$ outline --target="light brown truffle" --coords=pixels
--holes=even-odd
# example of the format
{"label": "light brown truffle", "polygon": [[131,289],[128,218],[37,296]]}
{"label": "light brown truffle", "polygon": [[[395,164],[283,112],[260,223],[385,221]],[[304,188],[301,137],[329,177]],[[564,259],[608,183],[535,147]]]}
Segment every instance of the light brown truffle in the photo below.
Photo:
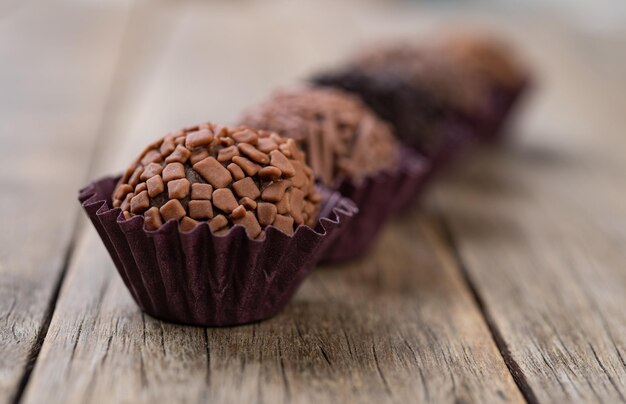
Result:
{"label": "light brown truffle", "polygon": [[446,53],[451,57],[458,66],[473,73],[488,85],[504,88],[518,88],[526,79],[527,73],[525,68],[507,44],[501,41],[494,36],[479,32],[458,32],[444,37],[438,45]]}

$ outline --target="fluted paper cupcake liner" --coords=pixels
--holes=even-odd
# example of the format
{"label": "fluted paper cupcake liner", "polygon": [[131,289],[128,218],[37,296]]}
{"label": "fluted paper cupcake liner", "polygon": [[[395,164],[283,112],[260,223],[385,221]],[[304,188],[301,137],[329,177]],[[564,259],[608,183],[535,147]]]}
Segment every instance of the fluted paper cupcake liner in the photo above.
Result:
{"label": "fluted paper cupcake liner", "polygon": [[429,181],[437,176],[443,170],[451,164],[477,141],[476,126],[472,123],[466,120],[450,120],[446,125],[441,125],[441,141],[437,148],[430,151],[427,156],[431,165],[431,169],[428,175],[427,181]]}
{"label": "fluted paper cupcake liner", "polygon": [[403,147],[400,152],[396,167],[367,177],[358,184],[348,180],[342,181],[335,187],[343,196],[353,201],[360,211],[334,241],[327,246],[321,257],[321,261],[327,263],[344,261],[365,255],[377,238],[384,225],[391,216],[400,209],[405,209],[420,194],[424,180],[429,170],[429,164],[425,159],[413,151]]}
{"label": "fluted paper cupcake liner", "polygon": [[328,245],[342,233],[358,210],[352,202],[331,192],[327,193],[316,229],[300,225],[291,237],[270,225],[263,240],[251,240],[242,226],[236,225],[224,236],[213,235],[206,223],[202,223],[189,232],[181,232],[176,221],[169,221],[155,231],[145,229],[142,215],[125,220],[119,208],[111,208],[111,195],[119,178],[107,177],[92,183],[80,191],[79,200],[104,243],[119,273],[132,296],[142,310],[156,318],[178,323],[206,326],[226,326],[253,322],[271,317],[279,312],[289,301]]}
{"label": "fluted paper cupcake liner", "polygon": [[484,140],[497,140],[502,138],[506,135],[503,130],[506,123],[514,113],[516,107],[528,92],[531,86],[531,80],[527,79],[521,84],[515,88],[494,90],[492,93],[490,102],[491,106],[491,113],[488,120],[483,123],[479,133],[479,137]]}

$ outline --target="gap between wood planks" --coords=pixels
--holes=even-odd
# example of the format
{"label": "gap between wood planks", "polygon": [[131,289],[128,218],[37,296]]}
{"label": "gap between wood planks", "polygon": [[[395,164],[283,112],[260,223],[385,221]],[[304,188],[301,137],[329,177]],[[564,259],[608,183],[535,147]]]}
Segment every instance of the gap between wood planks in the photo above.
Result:
{"label": "gap between wood planks", "polygon": [[495,323],[486,309],[484,302],[474,284],[463,260],[454,236],[450,227],[445,218],[443,213],[440,212],[436,218],[439,229],[440,238],[444,244],[448,247],[449,252],[452,256],[464,282],[481,314],[498,349],[506,365],[509,372],[526,401],[532,404],[539,403],[533,390],[526,378],[520,366],[511,355],[506,342],[497,328]]}
{"label": "gap between wood planks", "polygon": [[17,389],[13,402],[17,404],[20,402],[38,358],[50,325],[56,306],[61,288],[74,251],[80,225],[79,215],[75,218],[70,240],[65,252],[60,273],[55,285],[46,311],[43,318],[42,323],[38,332],[36,342],[28,356],[25,369]]}

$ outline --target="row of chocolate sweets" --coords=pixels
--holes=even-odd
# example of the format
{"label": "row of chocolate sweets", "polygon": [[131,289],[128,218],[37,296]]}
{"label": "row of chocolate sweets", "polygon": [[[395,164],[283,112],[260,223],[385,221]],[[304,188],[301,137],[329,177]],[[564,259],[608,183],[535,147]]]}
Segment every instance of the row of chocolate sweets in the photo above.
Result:
{"label": "row of chocolate sweets", "polygon": [[448,39],[437,45],[391,45],[358,54],[341,69],[313,77],[311,85],[277,92],[264,102],[246,111],[234,127],[207,123],[175,131],[147,146],[122,176],[98,179],[80,191],[79,199],[101,237],[129,291],[142,310],[155,317],[174,322],[206,326],[220,326],[242,324],[271,317],[285,306],[312,268],[320,261],[335,262],[366,254],[389,216],[408,207],[423,188],[424,182],[470,140],[495,137],[513,103],[526,84],[525,72],[500,46],[486,39]]}
{"label": "row of chocolate sweets", "polygon": [[490,38],[465,34],[422,43],[394,43],[368,48],[356,54],[340,68],[312,76],[309,86],[278,91],[260,104],[244,112],[238,123],[272,131],[297,140],[307,153],[308,162],[323,182],[354,202],[360,211],[358,216],[324,255],[323,260],[340,261],[362,256],[368,251],[392,212],[402,211],[421,193],[427,179],[431,179],[443,167],[475,140],[496,138],[513,105],[527,86],[528,74],[504,45]]}

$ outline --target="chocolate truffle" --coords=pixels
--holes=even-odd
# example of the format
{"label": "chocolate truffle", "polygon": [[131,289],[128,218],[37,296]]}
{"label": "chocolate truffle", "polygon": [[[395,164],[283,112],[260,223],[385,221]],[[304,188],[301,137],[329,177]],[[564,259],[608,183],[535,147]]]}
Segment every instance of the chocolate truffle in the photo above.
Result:
{"label": "chocolate truffle", "polygon": [[313,226],[316,221],[321,197],[316,193],[313,172],[305,161],[305,156],[294,140],[282,137],[275,133],[240,127],[228,127],[206,123],[170,134],[149,145],[123,175],[113,195],[113,206],[121,208],[126,219],[141,214],[145,219],[145,227],[155,229],[168,220],[179,221],[181,230],[190,232],[199,222],[207,221],[213,233],[222,234],[235,224],[243,225],[251,238],[262,238],[266,227],[271,225],[291,235],[299,224]]}
{"label": "chocolate truffle", "polygon": [[525,69],[508,46],[492,36],[475,32],[467,32],[449,35],[442,39],[438,45],[443,53],[447,54],[463,69],[474,74],[490,86],[502,89],[517,89],[525,83],[527,74]]}
{"label": "chocolate truffle", "polygon": [[[391,131],[390,126],[379,118],[357,98],[341,90],[303,87],[276,92],[269,99],[244,113],[239,123],[277,132],[281,135],[295,139],[306,152],[309,164],[324,184],[331,186],[344,179],[360,182],[364,177],[390,168],[396,163],[398,144]],[[259,142],[259,149],[266,149],[265,145]],[[278,157],[276,166],[280,168]]]}
{"label": "chocolate truffle", "polygon": [[395,133],[407,144],[428,156],[436,152],[445,140],[446,127],[450,122],[485,113],[487,106],[482,97],[481,83],[473,79],[464,71],[456,66],[449,57],[431,46],[408,44],[392,44],[371,48],[356,55],[343,68],[316,76],[311,80],[318,85],[339,88],[357,95],[380,116],[394,125]]}

